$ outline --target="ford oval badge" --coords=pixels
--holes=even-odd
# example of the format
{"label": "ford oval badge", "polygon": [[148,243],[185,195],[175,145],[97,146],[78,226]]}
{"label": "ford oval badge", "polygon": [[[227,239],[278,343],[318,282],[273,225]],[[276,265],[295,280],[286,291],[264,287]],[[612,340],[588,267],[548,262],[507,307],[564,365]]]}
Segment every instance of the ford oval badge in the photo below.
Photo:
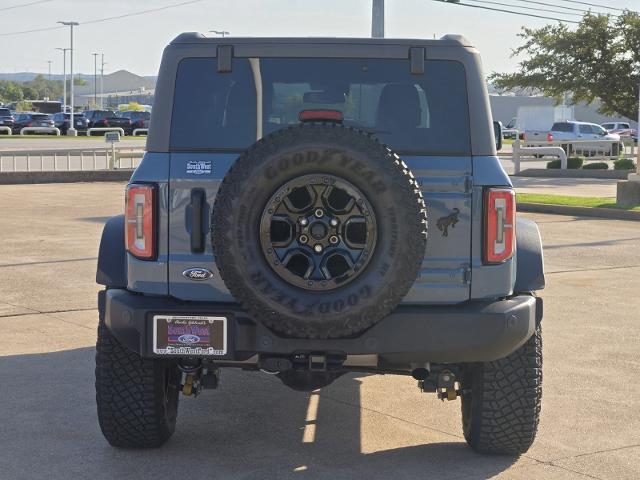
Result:
{"label": "ford oval badge", "polygon": [[197,335],[187,334],[183,334],[185,335],[181,335],[178,339],[179,342],[185,344],[191,344],[198,343],[201,339]]}
{"label": "ford oval badge", "polygon": [[204,281],[209,279],[213,277],[213,273],[209,270],[205,268],[194,267],[186,270],[182,272],[183,276],[189,280],[198,281]]}

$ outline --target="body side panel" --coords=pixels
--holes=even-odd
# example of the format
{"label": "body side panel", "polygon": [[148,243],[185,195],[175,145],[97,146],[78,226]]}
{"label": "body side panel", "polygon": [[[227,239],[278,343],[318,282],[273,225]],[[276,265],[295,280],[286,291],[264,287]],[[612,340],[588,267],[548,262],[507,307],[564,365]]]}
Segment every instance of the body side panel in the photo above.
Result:
{"label": "body side panel", "polygon": [[159,295],[168,295],[167,271],[168,267],[168,228],[169,222],[167,205],[168,203],[169,154],[147,152],[131,178],[130,183],[152,183],[157,185],[157,214],[156,218],[157,226],[157,257],[156,261],[141,260],[127,253],[127,273],[128,289],[135,292]]}

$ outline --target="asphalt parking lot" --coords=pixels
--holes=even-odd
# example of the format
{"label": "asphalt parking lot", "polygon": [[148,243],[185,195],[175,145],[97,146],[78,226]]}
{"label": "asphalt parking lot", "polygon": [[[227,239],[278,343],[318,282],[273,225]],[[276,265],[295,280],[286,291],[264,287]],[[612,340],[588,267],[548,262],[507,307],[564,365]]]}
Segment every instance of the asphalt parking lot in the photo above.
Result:
{"label": "asphalt parking lot", "polygon": [[290,391],[269,375],[231,371],[223,372],[221,389],[182,400],[177,432],[165,447],[151,451],[123,451],[110,448],[100,434],[95,413],[93,378],[95,331],[97,325],[95,271],[98,242],[103,222],[123,209],[123,183],[0,186],[0,333],[0,479],[139,478],[261,478],[402,479],[567,478],[640,479],[640,322],[640,228],[639,223],[547,215],[526,215],[539,223],[545,245],[548,287],[545,291],[543,410],[538,439],[529,453],[521,457],[482,457],[471,452],[463,443],[458,402],[442,403],[433,396],[419,393],[414,381],[405,377],[349,375],[315,394]]}

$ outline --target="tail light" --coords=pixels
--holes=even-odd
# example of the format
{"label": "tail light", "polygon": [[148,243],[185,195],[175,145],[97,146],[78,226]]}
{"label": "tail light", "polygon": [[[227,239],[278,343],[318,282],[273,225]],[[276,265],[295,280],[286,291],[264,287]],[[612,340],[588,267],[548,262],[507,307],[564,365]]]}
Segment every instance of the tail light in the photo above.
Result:
{"label": "tail light", "polygon": [[109,121],[105,119],[103,122],[105,127],[109,127]]}
{"label": "tail light", "polygon": [[515,245],[515,213],[516,209],[515,200],[515,195],[513,189],[499,188],[487,190],[485,194],[485,204],[484,208],[485,222],[484,262],[490,264],[502,263],[513,256]]}
{"label": "tail light", "polygon": [[27,122],[26,125],[26,127],[32,127],[32,122]]}
{"label": "tail light", "polygon": [[156,187],[152,185],[131,184],[127,186],[126,197],[125,217],[126,227],[126,245],[127,251],[136,257],[143,259],[154,259],[156,254],[155,198],[156,196]]}
{"label": "tail light", "polygon": [[552,133],[548,133],[547,136],[547,142],[553,142],[554,138],[553,134]]}
{"label": "tail light", "polygon": [[519,136],[521,141],[525,141],[525,133],[523,132],[519,134]]}

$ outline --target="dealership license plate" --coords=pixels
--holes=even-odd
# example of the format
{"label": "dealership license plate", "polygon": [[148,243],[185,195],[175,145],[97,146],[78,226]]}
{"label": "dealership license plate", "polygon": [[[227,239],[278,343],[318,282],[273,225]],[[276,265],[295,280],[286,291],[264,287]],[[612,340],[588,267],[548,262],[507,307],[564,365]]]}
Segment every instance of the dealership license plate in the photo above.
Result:
{"label": "dealership license plate", "polygon": [[227,353],[227,318],[214,316],[188,316],[154,315],[153,320],[153,335],[154,339],[153,350],[156,355],[193,355],[222,356]]}

